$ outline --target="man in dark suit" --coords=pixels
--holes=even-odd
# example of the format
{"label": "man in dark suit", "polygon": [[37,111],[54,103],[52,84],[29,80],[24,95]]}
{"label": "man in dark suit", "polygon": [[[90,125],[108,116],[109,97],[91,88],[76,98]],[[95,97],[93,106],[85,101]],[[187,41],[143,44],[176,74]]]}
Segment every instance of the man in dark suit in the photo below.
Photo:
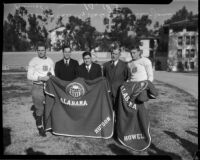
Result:
{"label": "man in dark suit", "polygon": [[79,66],[78,71],[78,76],[81,77],[82,77],[87,80],[92,80],[102,76],[101,67],[100,65],[93,62],[92,61],[91,53],[89,52],[84,52],[82,56],[83,58],[84,63],[83,64]]}
{"label": "man in dark suit", "polygon": [[71,58],[71,48],[69,46],[65,46],[62,48],[63,54],[63,59],[59,60],[61,61],[56,62],[55,67],[55,76],[63,80],[67,81],[71,81],[75,79],[76,77],[77,79],[78,73],[78,67],[79,65],[77,61]]}
{"label": "man in dark suit", "polygon": [[116,46],[112,49],[111,54],[111,61],[106,62],[103,66],[103,74],[107,79],[110,85],[111,89],[111,95],[113,104],[113,108],[116,112],[116,104],[117,102],[119,89],[122,83],[128,80],[130,76],[130,72],[127,63],[120,60],[119,58],[121,54],[121,50],[120,50],[119,46]]}

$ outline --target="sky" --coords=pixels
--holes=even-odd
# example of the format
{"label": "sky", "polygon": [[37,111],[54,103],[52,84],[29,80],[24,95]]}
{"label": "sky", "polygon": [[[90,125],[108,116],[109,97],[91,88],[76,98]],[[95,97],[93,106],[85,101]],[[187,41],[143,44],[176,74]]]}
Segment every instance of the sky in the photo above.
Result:
{"label": "sky", "polygon": [[50,24],[47,27],[48,30],[55,28],[55,23],[56,19],[60,16],[63,16],[63,21],[65,25],[68,20],[68,17],[72,15],[80,18],[84,21],[87,17],[91,17],[91,25],[95,27],[98,31],[102,32],[105,30],[105,26],[103,24],[103,19],[104,17],[108,17],[110,12],[116,7],[127,7],[131,9],[132,11],[138,18],[145,14],[149,15],[149,17],[152,21],[152,26],[154,25],[157,20],[160,24],[162,24],[180,9],[184,6],[188,9],[186,10],[191,11],[195,14],[199,13],[198,12],[198,0],[174,0],[172,3],[168,4],[153,4],[99,4],[73,4],[39,3],[18,3],[4,4],[4,20],[8,18],[7,17],[8,13],[14,14],[16,9],[20,7],[20,6],[24,6],[28,11],[30,13],[41,14],[44,8],[45,9],[52,9],[54,16],[55,20]]}

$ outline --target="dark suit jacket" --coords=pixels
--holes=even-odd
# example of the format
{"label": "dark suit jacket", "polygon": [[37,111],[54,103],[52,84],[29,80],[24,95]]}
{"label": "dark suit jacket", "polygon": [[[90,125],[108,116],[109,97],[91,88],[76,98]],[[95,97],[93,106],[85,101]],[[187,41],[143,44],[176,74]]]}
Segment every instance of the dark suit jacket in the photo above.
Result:
{"label": "dark suit jacket", "polygon": [[84,63],[83,64],[79,66],[78,71],[78,76],[81,77],[82,77],[87,80],[92,80],[102,76],[101,66],[99,64],[93,63],[92,62],[91,67],[89,71],[89,73],[87,70]]}
{"label": "dark suit jacket", "polygon": [[119,88],[123,82],[125,82],[130,76],[131,75],[128,67],[127,63],[120,60],[119,60],[116,66],[114,67],[111,65],[112,61],[106,62],[103,66],[103,74],[107,79],[109,83],[111,88],[111,92],[114,99],[116,98]]}
{"label": "dark suit jacket", "polygon": [[67,81],[71,81],[75,79],[76,77],[77,79],[78,74],[77,76],[78,72],[77,74],[78,67],[79,65],[77,61],[73,59],[70,59],[68,67],[64,62],[64,59],[63,59],[61,60],[57,62],[56,61],[55,68],[55,76],[63,80]]}

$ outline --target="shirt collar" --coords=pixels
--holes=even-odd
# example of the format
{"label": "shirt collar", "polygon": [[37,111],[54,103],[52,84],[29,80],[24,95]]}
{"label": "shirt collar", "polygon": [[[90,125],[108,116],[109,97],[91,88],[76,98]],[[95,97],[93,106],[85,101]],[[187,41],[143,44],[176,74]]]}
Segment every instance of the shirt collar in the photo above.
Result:
{"label": "shirt collar", "polygon": [[[88,64],[89,70],[91,69],[91,65],[92,65],[91,63],[89,66]],[[87,67],[87,66],[86,65],[86,67]]]}
{"label": "shirt collar", "polygon": [[67,61],[64,57],[64,63],[66,64],[68,60],[68,65],[70,61],[70,57]]}
{"label": "shirt collar", "polygon": [[111,62],[113,63],[114,62],[115,67],[119,61],[119,58],[118,60]]}

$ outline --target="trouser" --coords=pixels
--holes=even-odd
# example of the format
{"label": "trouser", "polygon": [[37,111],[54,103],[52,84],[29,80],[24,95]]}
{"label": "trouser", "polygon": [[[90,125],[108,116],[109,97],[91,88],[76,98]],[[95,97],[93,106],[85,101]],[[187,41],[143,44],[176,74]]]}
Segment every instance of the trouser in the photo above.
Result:
{"label": "trouser", "polygon": [[32,99],[36,110],[35,114],[36,112],[36,117],[42,117],[44,112],[44,105],[45,97],[43,87],[43,85],[41,85],[33,84],[32,91],[31,90],[32,94]]}

